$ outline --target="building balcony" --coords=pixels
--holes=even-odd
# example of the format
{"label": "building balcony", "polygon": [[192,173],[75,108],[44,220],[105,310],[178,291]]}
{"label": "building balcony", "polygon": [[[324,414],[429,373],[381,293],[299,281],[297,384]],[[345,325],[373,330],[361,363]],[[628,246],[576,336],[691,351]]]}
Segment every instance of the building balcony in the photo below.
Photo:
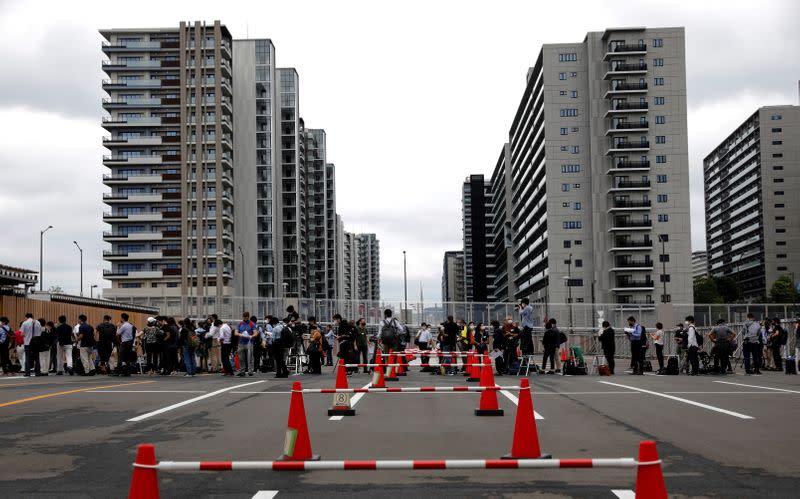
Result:
{"label": "building balcony", "polygon": [[163,66],[160,60],[150,60],[128,61],[118,61],[104,60],[102,63],[102,67],[104,71],[138,71],[155,69],[159,69]]}
{"label": "building balcony", "polygon": [[654,281],[647,279],[642,280],[626,279],[617,279],[615,285],[612,291],[645,291],[652,290],[656,287]]}
{"label": "building balcony", "polygon": [[161,259],[163,256],[161,251],[140,251],[136,252],[112,251],[105,250],[102,257],[106,260],[148,260]]}
{"label": "building balcony", "polygon": [[647,111],[649,107],[647,102],[612,102],[610,109],[606,112],[605,116],[607,117],[614,114],[633,113],[642,113]]}
{"label": "building balcony", "polygon": [[103,158],[103,164],[107,166],[141,165],[156,165],[163,162],[162,156],[160,155],[123,156],[109,155],[105,155]]}
{"label": "building balcony", "polygon": [[134,203],[150,203],[161,202],[163,199],[161,193],[124,194],[112,193],[103,193],[103,200],[105,204],[127,203],[125,202]]}
{"label": "building balcony", "polygon": [[110,270],[104,269],[103,274],[104,278],[109,279],[127,278],[128,279],[157,279],[163,277],[164,273],[160,270],[142,270],[130,271]]}
{"label": "building balcony", "polygon": [[612,186],[607,192],[624,191],[645,191],[649,190],[651,185],[649,180],[615,180]]}
{"label": "building balcony", "polygon": [[102,101],[103,108],[107,110],[116,109],[134,109],[160,107],[165,103],[162,101],[179,101],[179,99],[144,98],[132,99],[124,99],[104,98]]}
{"label": "building balcony", "polygon": [[632,63],[610,62],[608,69],[604,76],[604,79],[609,79],[618,76],[637,74],[645,74],[647,71],[647,63]]}
{"label": "building balcony", "polygon": [[608,228],[609,232],[618,231],[647,230],[651,230],[652,226],[652,221],[643,219],[636,220],[622,217],[617,217],[613,220],[611,228]]}
{"label": "building balcony", "polygon": [[103,241],[127,241],[156,240],[162,239],[162,232],[119,232],[103,231]]}
{"label": "building balcony", "polygon": [[159,51],[163,49],[178,49],[179,45],[177,41],[173,42],[149,41],[139,41],[135,42],[101,42],[101,48],[104,53],[125,52]]}
{"label": "building balcony", "polygon": [[646,55],[647,51],[647,45],[643,43],[628,44],[624,43],[610,43],[604,57],[604,61],[615,57],[626,56],[639,56]]}
{"label": "building balcony", "polygon": [[164,219],[161,212],[126,213],[103,212],[103,220],[110,223],[113,222],[157,222]]}
{"label": "building balcony", "polygon": [[649,141],[644,140],[642,141],[618,141],[610,146],[606,151],[606,155],[609,155],[617,153],[638,152],[644,152],[649,151]]}
{"label": "building balcony", "polygon": [[650,251],[654,244],[648,239],[637,240],[628,238],[622,238],[618,237],[614,239],[612,247],[609,251],[614,252],[622,251],[626,252],[637,251]]}
{"label": "building balcony", "polygon": [[612,124],[611,127],[607,130],[606,135],[610,135],[616,133],[646,132],[649,130],[649,122],[647,120],[643,121],[634,122],[620,121]]}
{"label": "building balcony", "polygon": [[607,174],[616,174],[628,172],[645,171],[649,171],[650,167],[650,161],[646,160],[642,161],[619,160],[612,164],[612,167],[607,170]]}
{"label": "building balcony", "polygon": [[612,203],[612,207],[608,211],[625,211],[648,210],[651,206],[651,200],[640,200],[618,199],[614,199]]}
{"label": "building balcony", "polygon": [[159,117],[102,117],[102,126],[107,129],[112,129],[118,127],[135,127],[142,126],[147,127],[160,126],[163,120]]}
{"label": "building balcony", "polygon": [[612,98],[620,95],[637,94],[647,93],[648,85],[646,82],[616,82],[612,80],[608,89],[604,95],[604,98]]}
{"label": "building balcony", "polygon": [[612,271],[625,271],[629,272],[638,270],[643,271],[649,271],[653,269],[654,262],[650,258],[637,259],[633,259],[621,257],[617,257],[614,263],[614,267],[609,270]]}
{"label": "building balcony", "polygon": [[119,80],[106,79],[102,80],[102,88],[108,90],[145,89],[157,89],[162,87],[162,80],[158,79],[135,79]]}
{"label": "building balcony", "polygon": [[158,175],[144,174],[140,175],[122,174],[107,174],[103,176],[103,184],[108,185],[143,184],[161,183],[162,179],[162,175]]}
{"label": "building balcony", "polygon": [[166,137],[154,136],[132,137],[106,136],[103,139],[103,145],[109,148],[116,146],[146,146],[161,145]]}

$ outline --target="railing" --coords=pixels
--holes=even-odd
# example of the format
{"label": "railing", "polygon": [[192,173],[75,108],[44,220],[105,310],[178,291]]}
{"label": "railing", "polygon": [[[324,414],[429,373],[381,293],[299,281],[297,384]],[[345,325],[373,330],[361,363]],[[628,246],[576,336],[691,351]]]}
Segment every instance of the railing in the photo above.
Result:
{"label": "railing", "polygon": [[630,142],[624,141],[626,142],[621,141],[613,144],[612,149],[628,149],[645,148],[649,148],[649,141]]}
{"label": "railing", "polygon": [[651,248],[653,245],[652,241],[647,240],[639,241],[617,238],[614,242],[614,247],[625,248]]}
{"label": "railing", "polygon": [[648,259],[644,260],[616,259],[614,266],[620,268],[652,268],[654,263],[653,261]]}
{"label": "railing", "polygon": [[642,122],[619,122],[615,124],[612,128],[612,130],[619,130],[640,129],[649,128],[649,121],[644,121]]}
{"label": "railing", "polygon": [[622,180],[615,182],[614,187],[619,188],[641,188],[650,187],[651,185],[649,180],[634,181],[626,180]]}
{"label": "railing", "polygon": [[620,52],[636,52],[647,51],[647,46],[643,43],[639,43],[637,44],[609,44],[609,52],[615,53]]}
{"label": "railing", "polygon": [[644,160],[642,161],[619,161],[615,164],[617,169],[625,169],[646,168],[650,167],[650,160]]}
{"label": "railing", "polygon": [[644,90],[648,89],[648,84],[645,82],[630,82],[632,83],[624,82],[617,83],[612,83],[610,90],[613,91],[623,91]]}
{"label": "railing", "polygon": [[647,63],[611,63],[609,66],[609,70],[613,72],[636,71],[640,71],[647,70]]}
{"label": "railing", "polygon": [[648,102],[635,102],[631,103],[627,102],[616,102],[611,105],[611,110],[644,110],[648,109]]}
{"label": "railing", "polygon": [[628,208],[647,207],[651,207],[651,200],[619,200],[615,199],[613,205],[616,208]]}
{"label": "railing", "polygon": [[654,287],[654,281],[650,280],[617,280],[615,288],[650,288]]}
{"label": "railing", "polygon": [[652,220],[638,220],[622,219],[618,218],[614,220],[613,227],[616,228],[622,228],[629,227],[633,228],[638,227],[652,227]]}

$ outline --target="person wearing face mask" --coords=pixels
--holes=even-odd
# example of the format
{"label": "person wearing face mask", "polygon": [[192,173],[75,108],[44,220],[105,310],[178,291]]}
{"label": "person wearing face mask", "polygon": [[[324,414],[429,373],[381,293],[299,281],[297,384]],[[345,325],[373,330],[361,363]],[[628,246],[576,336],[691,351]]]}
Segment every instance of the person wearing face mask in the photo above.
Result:
{"label": "person wearing face mask", "polygon": [[517,331],[515,330],[513,318],[509,314],[503,326],[504,342],[504,353],[503,355],[507,372],[511,372],[513,366],[516,360],[516,351],[518,338]]}
{"label": "person wearing face mask", "polygon": [[615,354],[615,332],[608,321],[604,321],[602,324],[602,328],[599,337],[604,355],[606,359],[610,374],[614,375],[615,362],[614,358]]}
{"label": "person wearing face mask", "polygon": [[699,359],[698,354],[700,345],[702,340],[698,338],[699,335],[694,324],[695,320],[693,316],[687,316],[685,320],[685,325],[687,336],[688,352],[688,356],[691,367],[691,375],[693,376],[699,374]]}
{"label": "person wearing face mask", "polygon": [[644,355],[643,341],[645,341],[643,327],[637,323],[635,317],[630,316],[627,321],[629,326],[623,330],[629,335],[632,363],[632,374],[637,375],[643,375]]}
{"label": "person wearing face mask", "polygon": [[[415,344],[423,352],[429,350],[431,341],[431,333],[429,325],[423,322],[420,327],[420,328],[415,336]],[[429,364],[429,356],[425,354],[421,356],[421,364]],[[420,372],[426,372],[430,371],[430,367],[423,367]]]}
{"label": "person wearing face mask", "polygon": [[[542,367],[539,373],[542,374],[554,374],[556,352],[559,346],[559,332],[549,320],[545,324],[545,329],[542,340],[544,350],[542,362]],[[546,371],[548,358],[550,361],[550,370]]]}

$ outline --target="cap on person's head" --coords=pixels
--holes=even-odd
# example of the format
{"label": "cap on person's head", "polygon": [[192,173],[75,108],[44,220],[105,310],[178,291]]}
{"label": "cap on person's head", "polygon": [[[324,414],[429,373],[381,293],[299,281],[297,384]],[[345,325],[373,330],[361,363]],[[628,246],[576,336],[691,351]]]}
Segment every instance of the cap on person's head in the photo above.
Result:
{"label": "cap on person's head", "polygon": [[629,316],[627,320],[630,321],[631,321],[635,322],[636,320],[634,316]]}
{"label": "cap on person's head", "polygon": [[602,326],[605,327],[610,327],[610,323],[607,321],[603,321]]}
{"label": "cap on person's head", "polygon": [[152,324],[156,322],[156,318],[154,317],[148,317],[147,319],[147,323],[150,324]]}
{"label": "cap on person's head", "polygon": [[727,321],[723,318],[720,318],[717,322],[718,325],[724,324]]}

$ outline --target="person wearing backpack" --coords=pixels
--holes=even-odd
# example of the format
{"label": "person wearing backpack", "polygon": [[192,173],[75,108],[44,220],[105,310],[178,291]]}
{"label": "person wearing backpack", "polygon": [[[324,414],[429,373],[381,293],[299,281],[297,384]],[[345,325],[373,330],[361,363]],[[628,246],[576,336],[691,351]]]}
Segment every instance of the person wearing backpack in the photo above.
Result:
{"label": "person wearing backpack", "polygon": [[186,371],[184,377],[194,377],[196,373],[196,351],[200,344],[200,341],[196,331],[196,326],[190,318],[185,318],[181,323],[179,342],[182,349],[182,355]]}
{"label": "person wearing backpack", "polygon": [[87,323],[87,317],[82,314],[79,317],[77,340],[80,348],[80,359],[84,371],[83,376],[92,376],[96,374],[95,368],[91,358],[93,348],[95,343],[94,340],[94,329],[91,325]]}
{"label": "person wearing backpack", "polygon": [[[99,359],[98,370],[104,374],[112,374],[109,365],[109,361],[117,334],[117,328],[111,322],[111,316],[105,315],[102,322],[95,328],[95,338]],[[117,366],[120,363],[118,358]]]}
{"label": "person wearing backpack", "polygon": [[5,375],[11,374],[11,368],[9,352],[11,341],[11,334],[9,326],[9,319],[6,317],[0,317],[0,365],[2,368],[4,376]]}
{"label": "person wearing backpack", "polygon": [[285,362],[283,340],[284,333],[289,336],[293,334],[286,324],[287,319],[281,321],[275,317],[270,317],[269,323],[272,328],[272,356],[275,362],[275,378],[287,378],[289,373]]}
{"label": "person wearing backpack", "polygon": [[687,336],[688,352],[688,356],[691,367],[691,371],[690,375],[694,376],[699,374],[699,356],[698,358],[699,349],[703,341],[702,337],[696,330],[694,317],[690,315],[685,318],[685,325]]}
{"label": "person wearing backpack", "polygon": [[613,376],[615,367],[615,331],[608,321],[604,321],[602,324],[602,329],[599,335],[599,338],[606,361],[609,369],[609,373]]}
{"label": "person wearing backpack", "polygon": [[711,352],[714,357],[714,371],[719,374],[725,375],[727,372],[732,370],[730,363],[730,347],[734,334],[726,325],[726,320],[721,318],[717,322],[716,328],[715,326],[709,335],[709,339],[714,343]]}
{"label": "person wearing backpack", "polygon": [[378,330],[378,336],[380,340],[382,352],[386,354],[390,350],[397,351],[399,338],[404,330],[396,319],[391,315],[393,314],[391,309],[384,309],[384,318],[379,325]]}
{"label": "person wearing backpack", "polygon": [[776,317],[772,322],[772,329],[769,335],[769,343],[774,365],[773,371],[783,371],[782,355],[781,350],[787,339],[787,335],[785,330],[781,325],[780,319]]}

